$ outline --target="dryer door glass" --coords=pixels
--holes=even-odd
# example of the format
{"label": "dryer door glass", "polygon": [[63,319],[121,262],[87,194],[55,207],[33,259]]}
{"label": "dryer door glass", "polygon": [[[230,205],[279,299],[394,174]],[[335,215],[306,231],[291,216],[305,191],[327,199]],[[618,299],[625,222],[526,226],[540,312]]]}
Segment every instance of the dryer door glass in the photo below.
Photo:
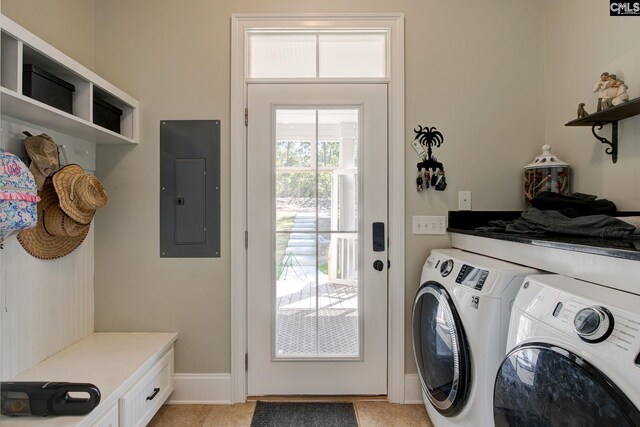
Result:
{"label": "dryer door glass", "polygon": [[467,343],[459,317],[451,299],[445,289],[436,282],[428,282],[419,289],[414,303],[413,314],[413,335],[414,353],[424,394],[438,411],[446,416],[454,416],[463,408],[467,399],[471,374]]}
{"label": "dryer door glass", "polygon": [[537,426],[541,427],[572,426],[590,427],[603,426],[629,427],[640,426],[640,412],[615,384],[599,370],[588,362],[566,350],[558,347],[540,343],[530,343],[516,348],[504,360],[497,375],[494,393],[494,418],[496,427]]}

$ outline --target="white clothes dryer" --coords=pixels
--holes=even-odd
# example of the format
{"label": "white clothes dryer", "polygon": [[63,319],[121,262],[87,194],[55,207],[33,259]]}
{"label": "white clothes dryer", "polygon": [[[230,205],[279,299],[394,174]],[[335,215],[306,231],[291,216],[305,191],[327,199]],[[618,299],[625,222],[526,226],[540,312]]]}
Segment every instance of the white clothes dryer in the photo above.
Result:
{"label": "white clothes dryer", "polygon": [[534,275],[526,278],[514,304],[508,338],[507,355],[500,368],[495,382],[494,399],[495,425],[499,427],[558,427],[563,426],[598,427],[608,426],[623,427],[640,426],[640,295],[632,294],[560,275]]}
{"label": "white clothes dryer", "polygon": [[492,400],[493,384],[500,362],[504,358],[510,313],[510,307],[523,280],[527,275],[538,273],[534,269],[455,249],[439,249],[432,251],[424,265],[421,278],[421,284],[414,301],[412,321],[414,354],[422,388],[423,397],[428,414],[435,427],[476,427],[493,425],[493,407]]}

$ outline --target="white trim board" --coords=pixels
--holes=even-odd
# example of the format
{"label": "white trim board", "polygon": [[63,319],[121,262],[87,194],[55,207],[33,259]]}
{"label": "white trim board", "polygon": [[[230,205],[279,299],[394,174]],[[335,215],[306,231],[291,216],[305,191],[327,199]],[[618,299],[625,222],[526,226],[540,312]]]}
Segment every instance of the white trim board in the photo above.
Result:
{"label": "white trim board", "polygon": [[187,374],[175,374],[174,379],[174,390],[167,402],[169,404],[231,404],[231,374]]}
{"label": "white trim board", "polygon": [[[175,374],[174,379],[174,391],[168,399],[167,404],[231,404],[231,374]],[[423,404],[423,401],[418,374],[404,374],[404,404]]]}
{"label": "white trim board", "polygon": [[231,21],[231,126],[230,130],[231,146],[231,213],[231,230],[230,255],[232,260],[231,279],[231,402],[246,402],[247,392],[246,385],[245,356],[247,345],[246,296],[247,260],[245,246],[245,233],[247,220],[246,187],[246,131],[244,123],[244,109],[246,105],[246,31],[253,28],[337,27],[344,28],[383,28],[390,31],[388,129],[389,134],[388,235],[389,260],[392,268],[388,270],[389,295],[388,342],[388,397],[390,402],[403,403],[405,394],[404,349],[405,324],[404,241],[405,224],[404,219],[404,175],[404,15],[400,13],[378,14],[233,14]]}
{"label": "white trim board", "polygon": [[423,400],[419,378],[417,373],[412,374],[406,374],[405,379],[404,404],[424,404]]}

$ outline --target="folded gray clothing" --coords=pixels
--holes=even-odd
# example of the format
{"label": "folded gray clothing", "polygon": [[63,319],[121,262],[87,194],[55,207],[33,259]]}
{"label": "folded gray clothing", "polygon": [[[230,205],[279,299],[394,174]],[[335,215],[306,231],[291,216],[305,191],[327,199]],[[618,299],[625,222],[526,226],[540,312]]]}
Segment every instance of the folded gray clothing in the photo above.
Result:
{"label": "folded gray clothing", "polygon": [[597,199],[598,196],[580,193],[573,193],[568,195],[564,195],[548,191],[537,194],[531,201],[531,206],[543,210],[555,210],[560,212],[567,217],[572,217],[594,215],[615,215],[617,211],[616,205],[612,202],[606,199]]}
{"label": "folded gray clothing", "polygon": [[640,238],[640,230],[633,225],[607,215],[592,215],[570,218],[555,210],[541,210],[533,207],[524,211],[519,218],[513,221],[491,221],[488,226],[475,228],[479,231],[488,231],[540,235],[552,234],[586,236],[606,238]]}

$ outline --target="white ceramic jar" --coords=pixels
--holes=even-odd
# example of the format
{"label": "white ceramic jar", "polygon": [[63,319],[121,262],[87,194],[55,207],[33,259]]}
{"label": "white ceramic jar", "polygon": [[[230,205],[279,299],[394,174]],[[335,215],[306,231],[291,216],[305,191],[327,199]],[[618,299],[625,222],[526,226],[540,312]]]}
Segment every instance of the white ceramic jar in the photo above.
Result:
{"label": "white ceramic jar", "polygon": [[524,167],[524,183],[523,187],[525,202],[529,205],[532,198],[538,194],[545,191],[549,191],[565,195],[569,193],[569,186],[570,182],[569,171],[570,167],[569,164],[561,160],[555,155],[550,153],[550,145],[542,145],[543,152],[535,158],[533,162]]}

